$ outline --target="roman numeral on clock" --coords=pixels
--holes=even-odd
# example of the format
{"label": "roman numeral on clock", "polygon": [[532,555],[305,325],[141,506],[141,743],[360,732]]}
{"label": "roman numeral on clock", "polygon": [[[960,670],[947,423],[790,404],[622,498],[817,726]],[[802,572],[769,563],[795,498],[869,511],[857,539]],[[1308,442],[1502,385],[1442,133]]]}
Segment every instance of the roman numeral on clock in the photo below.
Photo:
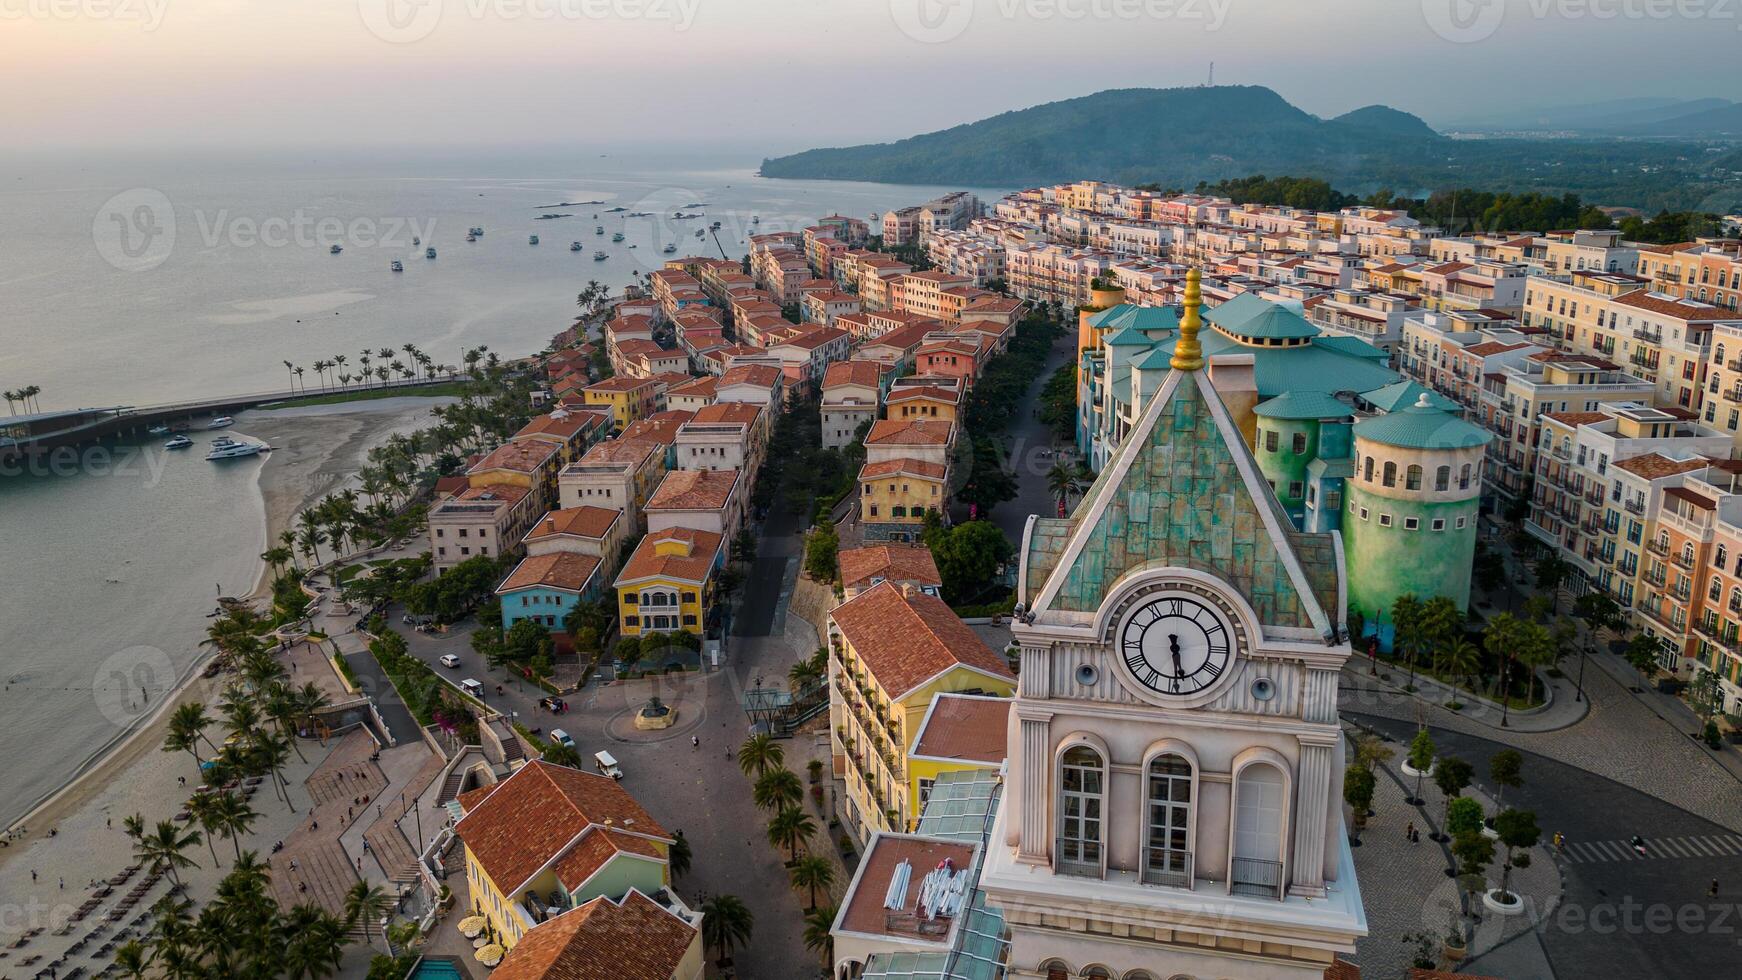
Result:
{"label": "roman numeral on clock", "polygon": [[1203,673],[1207,673],[1212,680],[1220,675],[1222,668],[1221,664],[1217,661],[1212,659],[1205,662],[1200,669]]}

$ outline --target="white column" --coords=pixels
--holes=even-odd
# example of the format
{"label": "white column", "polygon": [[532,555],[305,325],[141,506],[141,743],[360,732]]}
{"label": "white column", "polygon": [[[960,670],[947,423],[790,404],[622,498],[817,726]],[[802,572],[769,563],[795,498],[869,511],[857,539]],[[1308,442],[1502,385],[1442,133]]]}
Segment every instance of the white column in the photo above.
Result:
{"label": "white column", "polygon": [[1017,860],[1035,864],[1049,864],[1051,851],[1050,803],[1054,790],[1051,768],[1050,713],[1030,718],[1019,713],[1022,766],[1019,807],[1020,833]]}
{"label": "white column", "polygon": [[1290,893],[1310,897],[1325,896],[1324,859],[1326,847],[1328,800],[1333,753],[1331,741],[1307,740],[1303,736],[1300,748],[1300,759],[1297,771],[1293,842],[1290,863]]}

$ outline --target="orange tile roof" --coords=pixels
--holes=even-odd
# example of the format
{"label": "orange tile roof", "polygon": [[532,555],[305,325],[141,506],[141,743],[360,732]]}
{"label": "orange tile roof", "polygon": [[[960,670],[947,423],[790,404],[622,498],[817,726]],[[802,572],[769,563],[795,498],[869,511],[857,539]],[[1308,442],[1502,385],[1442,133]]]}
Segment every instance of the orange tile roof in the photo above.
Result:
{"label": "orange tile roof", "polygon": [[968,666],[1002,679],[1015,680],[1004,658],[991,648],[940,599],[920,592],[908,592],[887,581],[834,608],[831,618],[877,681],[892,698],[901,698],[930,678],[953,666]]}
{"label": "orange tile roof", "polygon": [[566,440],[601,422],[601,417],[594,413],[576,413],[559,410],[560,414],[556,413],[538,416],[531,420],[510,438],[517,439],[541,435],[554,435]]}
{"label": "orange tile roof", "polygon": [[599,463],[640,463],[645,461],[651,453],[662,450],[660,444],[650,440],[615,438],[600,443],[592,447],[584,454],[579,462],[584,464]]}
{"label": "orange tile roof", "polygon": [[1674,460],[1657,453],[1649,453],[1616,462],[1612,465],[1648,480],[1653,480],[1703,468],[1709,464],[1708,460],[1698,456],[1684,460]]}
{"label": "orange tile roof", "polygon": [[623,432],[619,438],[631,440],[650,440],[667,446],[674,442],[679,428],[692,417],[693,413],[685,410],[666,410],[632,422]]}
{"label": "orange tile roof", "polygon": [[617,375],[588,385],[584,390],[610,393],[632,391],[655,383],[650,379],[634,378],[621,375]]}
{"label": "orange tile roof", "polygon": [[[649,533],[643,537],[616,580],[616,585],[657,577],[697,583],[705,582],[710,576],[722,544],[722,536],[716,533],[692,528],[675,527]],[[688,545],[688,552],[659,553],[659,546],[668,542],[682,542]]]}
{"label": "orange tile roof", "polygon": [[597,827],[592,827],[585,831],[569,850],[554,862],[553,870],[566,889],[573,892],[616,856],[626,853],[665,861],[664,857],[653,842],[637,836]]}
{"label": "orange tile roof", "polygon": [[931,399],[954,404],[959,401],[959,393],[954,389],[936,385],[904,385],[891,390],[885,401],[892,403],[897,403],[909,400],[922,399]]}
{"label": "orange tile roof", "polygon": [[941,577],[929,549],[921,545],[882,544],[844,550],[839,553],[838,558],[843,585],[848,588],[870,585],[873,578],[882,578],[898,582],[914,582],[941,587]]}
{"label": "orange tile roof", "polygon": [[576,593],[582,593],[602,562],[598,556],[567,552],[555,552],[547,554],[527,557],[518,564],[496,590],[498,595],[530,588],[547,588]]}
{"label": "orange tile roof", "polygon": [[694,413],[691,421],[700,424],[738,423],[752,426],[763,412],[762,406],[745,402],[724,402],[705,406]]}
{"label": "orange tile roof", "polygon": [[735,469],[719,470],[680,470],[669,470],[643,509],[650,512],[660,510],[718,510],[727,506],[738,483],[739,471]]}
{"label": "orange tile roof", "polygon": [[498,447],[469,469],[467,473],[472,474],[499,469],[522,473],[535,473],[560,451],[560,446],[541,440],[529,440],[518,442],[510,442]]}
{"label": "orange tile roof", "polygon": [[1564,412],[1544,413],[1544,417],[1572,427],[1599,422],[1611,417],[1601,412],[1581,412],[1570,411]]}
{"label": "orange tile roof", "polygon": [[736,384],[750,384],[760,387],[772,387],[782,379],[782,373],[779,368],[764,364],[736,365],[722,374],[719,380],[719,386],[726,386]]}
{"label": "orange tile roof", "polygon": [[860,480],[873,479],[900,474],[920,477],[935,480],[943,480],[948,470],[944,465],[928,461],[905,458],[898,458],[864,464],[858,474]]}
{"label": "orange tile roof", "polygon": [[875,388],[879,385],[885,368],[876,362],[851,360],[833,362],[826,368],[822,386],[824,390],[841,385],[858,385]]}
{"label": "orange tile roof", "polygon": [[546,513],[526,536],[525,540],[530,541],[556,536],[574,536],[602,539],[608,535],[613,525],[621,518],[622,511],[590,505],[584,505],[579,507],[554,509]]}
{"label": "orange tile roof", "polygon": [[539,761],[531,762],[501,782],[462,795],[460,801],[465,812],[454,831],[499,888],[513,896],[542,867],[568,847],[589,825],[608,826],[669,841],[673,838],[613,779]]}
{"label": "orange tile roof", "polygon": [[469,502],[498,500],[510,505],[517,503],[531,493],[530,488],[509,484],[489,484],[482,486],[467,486],[454,494],[450,499]]}
{"label": "orange tile roof", "polygon": [[935,698],[911,751],[912,755],[998,764],[1007,756],[1007,723],[1011,699],[939,694]]}
{"label": "orange tile roof", "polygon": [[796,347],[806,350],[814,350],[848,336],[846,332],[840,329],[831,327],[818,327],[806,331],[780,342],[782,344]]}
{"label": "orange tile roof", "polygon": [[603,895],[529,930],[490,975],[497,980],[666,980],[678,971],[690,949],[699,939],[696,929],[639,892],[631,890],[618,904]]}
{"label": "orange tile roof", "polygon": [[943,446],[949,442],[955,423],[939,420],[899,420],[883,419],[874,422],[865,440],[865,445],[894,445]]}
{"label": "orange tile roof", "polygon": [[897,867],[904,861],[909,863],[916,883],[907,889],[907,901],[902,910],[912,916],[919,900],[917,881],[947,859],[960,871],[969,870],[976,849],[968,844],[933,838],[883,834],[875,838],[854,879],[855,883],[839,921],[845,931],[879,936],[898,935],[914,938],[919,937],[890,928],[891,910],[884,907],[890,881]]}
{"label": "orange tile roof", "polygon": [[668,398],[675,396],[706,397],[710,398],[715,395],[718,382],[713,376],[705,376],[693,378],[683,383],[672,386],[667,393]]}
{"label": "orange tile roof", "polygon": [[1616,303],[1680,319],[1698,322],[1739,319],[1737,312],[1708,304],[1675,298],[1641,289],[1614,297]]}

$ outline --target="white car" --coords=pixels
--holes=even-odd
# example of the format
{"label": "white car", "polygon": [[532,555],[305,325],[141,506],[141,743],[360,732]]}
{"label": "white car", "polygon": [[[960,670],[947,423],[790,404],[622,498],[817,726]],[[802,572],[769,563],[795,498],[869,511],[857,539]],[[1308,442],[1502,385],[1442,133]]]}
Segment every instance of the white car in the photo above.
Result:
{"label": "white car", "polygon": [[459,668],[461,664],[460,658],[451,653],[442,655],[438,660],[442,665],[449,668]]}
{"label": "white car", "polygon": [[557,728],[550,731],[550,737],[552,741],[571,749],[575,748],[575,743],[572,738],[563,729]]}

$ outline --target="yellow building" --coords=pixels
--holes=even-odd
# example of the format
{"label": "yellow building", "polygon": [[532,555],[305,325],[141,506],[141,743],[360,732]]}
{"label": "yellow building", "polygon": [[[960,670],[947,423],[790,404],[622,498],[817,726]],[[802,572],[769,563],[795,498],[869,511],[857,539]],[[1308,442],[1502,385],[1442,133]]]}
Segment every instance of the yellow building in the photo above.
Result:
{"label": "yellow building", "polygon": [[913,830],[938,777],[944,773],[976,770],[999,771],[1006,757],[1010,698],[953,693],[941,693],[934,697],[921,722],[907,757],[909,799],[913,802],[907,830]]}
{"label": "yellow building", "polygon": [[929,419],[955,422],[958,417],[959,392],[955,385],[957,379],[947,379],[951,386],[914,384],[900,386],[892,389],[885,398],[886,418],[899,420],[914,419]]}
{"label": "yellow building", "polygon": [[924,460],[897,458],[864,464],[860,471],[862,532],[866,541],[916,541],[927,512],[935,510],[943,514],[947,501],[948,468],[942,465]]}
{"label": "yellow building", "polygon": [[658,395],[664,389],[660,382],[650,379],[615,376],[587,386],[581,390],[587,404],[609,406],[618,431],[658,410]]}
{"label": "yellow building", "polygon": [[535,760],[500,782],[461,794],[458,801],[464,813],[453,829],[463,846],[472,913],[486,917],[497,940],[510,949],[548,920],[601,897],[620,903],[632,889],[649,896],[670,886],[669,849],[674,839],[614,779]]}
{"label": "yellow building", "polygon": [[683,527],[672,527],[650,532],[644,536],[616,579],[619,602],[619,622],[623,636],[639,636],[646,632],[687,632],[703,636],[716,610],[714,603],[715,576],[724,563],[723,538],[719,533]]}
{"label": "yellow building", "polygon": [[834,770],[847,790],[839,796],[842,820],[865,842],[874,832],[904,829],[920,811],[915,782],[910,781],[908,754],[936,695],[948,692],[1010,697],[1016,682],[1004,656],[990,648],[938,598],[885,581],[832,610],[829,623],[830,708]]}

